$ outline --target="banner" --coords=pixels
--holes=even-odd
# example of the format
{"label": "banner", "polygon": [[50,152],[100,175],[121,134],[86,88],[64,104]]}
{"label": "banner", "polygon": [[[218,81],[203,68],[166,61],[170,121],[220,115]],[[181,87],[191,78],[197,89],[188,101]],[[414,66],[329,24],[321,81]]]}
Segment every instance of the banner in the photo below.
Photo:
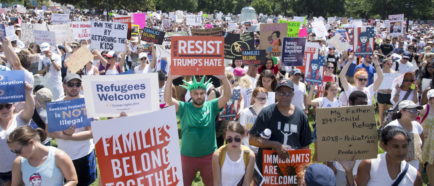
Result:
{"label": "banner", "polygon": [[150,185],[183,186],[183,181],[178,131],[175,108],[170,107],[165,109],[146,114],[92,122],[92,131],[93,137],[96,142],[95,149],[98,160],[98,165],[100,172],[101,185]]}
{"label": "banner", "polygon": [[65,60],[65,64],[70,72],[75,73],[82,69],[86,64],[92,61],[94,57],[87,47],[87,45],[83,45],[77,50],[73,53]]}
{"label": "banner", "polygon": [[287,23],[288,25],[288,32],[287,37],[298,37],[300,29],[300,27],[302,23],[297,21],[290,21],[282,20],[283,19],[279,20],[279,23]]}
{"label": "banner", "polygon": [[245,50],[247,51],[242,51],[242,56],[243,64],[248,65],[252,64],[257,65],[261,65],[265,64],[266,60],[266,54],[265,50]]}
{"label": "banner", "polygon": [[171,42],[172,42],[171,55],[171,63],[170,70],[172,74],[177,75],[224,75],[224,37],[206,36],[173,36]]}
{"label": "banner", "polygon": [[69,23],[70,21],[69,14],[51,14],[51,24],[62,24]]}
{"label": "banner", "polygon": [[283,161],[278,155],[276,151],[272,150],[263,150],[263,155],[262,166],[263,186],[284,185],[296,185],[300,182],[297,179],[297,177],[304,173],[304,167],[311,162],[311,149],[301,149],[297,150],[288,150],[289,158]]}
{"label": "banner", "polygon": [[221,27],[215,27],[217,28],[205,29],[197,29],[191,28],[191,35],[194,36],[223,36],[224,34],[224,29]]}
{"label": "banner", "polygon": [[253,50],[255,49],[254,42],[254,33],[252,32],[247,32],[240,34],[226,33],[225,35],[224,42],[225,40],[224,47],[224,53],[225,53],[224,57],[227,59],[242,59],[242,51]]}
{"label": "banner", "polygon": [[280,24],[261,24],[260,27],[260,42],[259,49],[267,50],[266,51],[267,53],[271,53],[271,56],[279,57],[281,56],[282,44],[282,39],[287,36],[288,28],[287,23],[282,23]]}
{"label": "banner", "polygon": [[310,42],[306,42],[304,54],[304,60],[305,64],[304,69],[306,80],[307,83],[317,85],[322,83],[323,68],[325,61],[319,58],[321,57],[319,54],[320,45],[317,43]]}
{"label": "banner", "polygon": [[91,22],[87,21],[88,22],[74,22],[70,23],[70,28],[72,29],[73,39],[76,40],[86,40],[90,39]]}
{"label": "banner", "polygon": [[161,45],[163,43],[164,39],[165,32],[154,29],[149,28],[145,27],[142,32],[142,35],[141,40],[148,42],[151,42],[155,44],[159,44]]}
{"label": "banner", "polygon": [[393,15],[388,15],[388,19],[390,20],[394,20],[399,21],[397,20],[404,21],[404,14],[395,14]]}
{"label": "banner", "polygon": [[286,66],[303,66],[303,61],[305,46],[306,42],[306,38],[291,38],[285,37],[283,41],[282,60],[281,60],[283,65]]}
{"label": "banner", "polygon": [[353,41],[355,53],[356,56],[364,56],[371,55],[373,54],[374,46],[374,42],[375,32],[374,27],[358,27],[354,29]]}
{"label": "banner", "polygon": [[37,30],[33,30],[33,32],[35,43],[40,44],[44,43],[45,42],[49,43],[52,46],[56,46],[56,37],[54,32],[46,31]]}
{"label": "banner", "polygon": [[9,103],[25,101],[25,91],[24,72],[21,70],[15,70],[11,71],[0,71],[0,103]]}
{"label": "banner", "polygon": [[145,27],[146,27],[146,13],[136,13],[132,14],[132,20],[133,18],[132,24],[140,25],[139,26],[139,28],[142,29]]}
{"label": "banner", "polygon": [[120,23],[108,22],[95,22],[90,23],[92,24],[91,31],[91,49],[104,50],[113,50],[119,52],[123,52],[125,49],[125,44],[127,37],[128,25]]}
{"label": "banner", "polygon": [[377,157],[378,151],[378,135],[375,118],[375,111],[373,106],[351,106],[353,107],[329,108],[319,108],[316,112],[317,136],[318,136],[317,140],[318,144],[317,147],[318,161],[325,162],[325,161],[346,160],[352,160],[369,159]]}
{"label": "banner", "polygon": [[55,33],[55,39],[57,44],[69,43],[73,41],[73,34],[72,29],[71,29],[69,24],[64,24],[60,25],[48,25],[48,30]]}
{"label": "banner", "polygon": [[186,24],[189,26],[201,26],[202,24],[202,16],[198,15],[187,15],[186,18]]}
{"label": "banner", "polygon": [[158,92],[159,89],[157,73],[151,73],[149,74],[138,74],[115,76],[117,75],[107,76],[83,76],[83,83],[84,95],[86,99],[86,105],[88,116],[93,118],[98,117],[115,117],[119,116],[121,112],[125,112],[130,116],[157,110],[159,108],[158,99],[159,101]]}
{"label": "banner", "polygon": [[79,128],[90,126],[91,119],[87,118],[84,98],[79,98],[77,99],[59,101],[47,103],[48,132],[64,131],[72,126]]}

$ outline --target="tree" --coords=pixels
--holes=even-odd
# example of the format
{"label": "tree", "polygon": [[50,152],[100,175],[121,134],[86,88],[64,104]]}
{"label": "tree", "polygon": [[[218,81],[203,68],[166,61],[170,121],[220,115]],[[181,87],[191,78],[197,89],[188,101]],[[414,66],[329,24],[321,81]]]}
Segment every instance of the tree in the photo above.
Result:
{"label": "tree", "polygon": [[272,3],[270,1],[266,0],[254,0],[251,4],[252,7],[255,8],[256,12],[261,13],[268,14],[272,14]]}

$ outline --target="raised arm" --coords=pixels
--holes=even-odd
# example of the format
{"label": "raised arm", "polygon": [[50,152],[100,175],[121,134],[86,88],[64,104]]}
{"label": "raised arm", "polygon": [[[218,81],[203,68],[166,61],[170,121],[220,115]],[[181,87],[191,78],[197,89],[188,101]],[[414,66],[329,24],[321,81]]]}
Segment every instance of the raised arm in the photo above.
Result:
{"label": "raised arm", "polygon": [[352,62],[353,61],[349,60],[348,61],[344,66],[339,75],[339,79],[344,90],[345,91],[349,90],[349,84],[346,77],[346,74]]}
{"label": "raised arm", "polygon": [[24,70],[24,68],[21,64],[20,60],[18,56],[15,52],[10,41],[6,38],[3,38],[2,42],[3,44],[3,48],[4,54],[8,63],[10,63],[13,69],[16,70]]}
{"label": "raised arm", "polygon": [[173,99],[172,92],[172,84],[173,80],[181,76],[173,76],[170,72],[165,86],[164,95],[164,100],[168,106],[176,105],[175,106],[177,112],[179,107],[179,102],[174,97]]}
{"label": "raised arm", "polygon": [[23,121],[28,122],[31,120],[34,113],[35,106],[35,102],[32,93],[33,88],[31,84],[25,83],[25,103],[23,111],[19,114],[20,117]]}
{"label": "raised arm", "polygon": [[219,76],[215,76],[220,79],[223,85],[222,86],[223,89],[222,94],[218,99],[218,106],[219,108],[223,108],[229,100],[231,98],[232,94],[232,89],[229,81],[226,76],[227,75],[217,75]]}
{"label": "raised arm", "polygon": [[381,68],[379,63],[378,56],[376,55],[374,55],[373,64],[374,64],[377,75],[377,79],[375,81],[374,80],[373,89],[375,93],[379,88],[383,80],[383,72]]}

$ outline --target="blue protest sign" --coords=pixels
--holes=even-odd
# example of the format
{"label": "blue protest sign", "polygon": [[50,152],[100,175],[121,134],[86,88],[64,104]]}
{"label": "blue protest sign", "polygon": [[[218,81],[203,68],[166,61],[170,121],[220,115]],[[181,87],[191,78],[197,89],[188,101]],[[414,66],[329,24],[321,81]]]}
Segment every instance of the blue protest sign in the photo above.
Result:
{"label": "blue protest sign", "polygon": [[282,58],[282,63],[286,66],[303,66],[304,58],[304,53],[306,41],[306,38],[289,38],[285,37],[283,41]]}
{"label": "blue protest sign", "polygon": [[5,38],[6,36],[6,26],[4,24],[0,24],[0,38]]}
{"label": "blue protest sign", "polygon": [[52,102],[47,104],[48,131],[49,132],[53,132],[66,130],[72,126],[79,128],[90,126],[90,120],[87,116],[84,98],[80,98],[78,99],[68,100],[64,101]]}
{"label": "blue protest sign", "polygon": [[25,95],[24,72],[20,70],[16,70],[18,71],[0,71],[0,103],[8,103],[25,101]]}

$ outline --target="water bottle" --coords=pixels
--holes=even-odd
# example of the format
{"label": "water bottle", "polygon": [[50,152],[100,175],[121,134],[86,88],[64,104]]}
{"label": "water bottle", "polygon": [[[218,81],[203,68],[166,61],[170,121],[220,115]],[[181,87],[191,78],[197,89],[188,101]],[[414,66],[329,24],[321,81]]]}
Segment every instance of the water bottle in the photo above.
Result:
{"label": "water bottle", "polygon": [[269,140],[271,136],[272,132],[269,128],[266,128],[262,133],[261,131],[260,136],[264,139]]}

